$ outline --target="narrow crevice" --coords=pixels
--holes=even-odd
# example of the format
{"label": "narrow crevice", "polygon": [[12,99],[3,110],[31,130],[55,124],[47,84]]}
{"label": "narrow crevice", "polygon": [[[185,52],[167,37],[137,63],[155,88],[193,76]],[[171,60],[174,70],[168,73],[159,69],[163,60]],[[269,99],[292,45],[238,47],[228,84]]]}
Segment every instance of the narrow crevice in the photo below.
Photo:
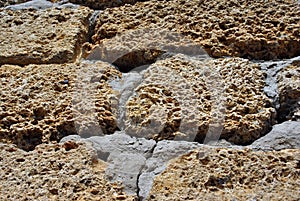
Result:
{"label": "narrow crevice", "polygon": [[92,38],[95,33],[95,29],[98,18],[101,11],[97,10],[96,9],[90,17],[89,20],[89,26],[88,37],[87,41],[90,43],[94,43],[93,42]]}
{"label": "narrow crevice", "polygon": [[154,149],[157,147],[157,142],[156,142],[152,149],[151,149],[149,153],[150,153],[150,156],[146,158],[147,160],[153,156]]}
{"label": "narrow crevice", "polygon": [[270,61],[272,62],[256,62],[260,65],[261,69],[265,74],[265,80],[266,86],[264,87],[264,91],[267,96],[272,100],[272,108],[273,106],[276,110],[277,109],[280,107],[279,100],[279,95],[277,83],[277,76],[279,71],[281,70],[282,66],[278,66],[278,62],[274,62]]}
{"label": "narrow crevice", "polygon": [[285,108],[285,105],[280,102],[280,93],[278,89],[278,80],[277,80],[280,73],[280,71],[290,65],[295,61],[297,61],[299,57],[294,58],[281,61],[256,61],[254,62],[260,65],[261,69],[265,74],[265,82],[266,84],[264,88],[264,91],[268,98],[272,101],[270,107],[276,108],[275,109],[277,113],[277,114],[275,118],[275,122],[277,123],[281,123],[287,120],[284,118],[289,114],[286,114],[287,110],[286,108],[289,108],[292,107],[288,104],[289,105]]}
{"label": "narrow crevice", "polygon": [[[75,55],[79,55],[79,58],[83,58],[85,59],[90,55],[93,48],[93,40],[92,38],[95,33],[95,29],[98,18],[101,11],[97,11],[97,10],[93,12],[87,20],[88,27],[88,31],[84,40],[80,43],[80,47],[77,49],[80,49],[81,52],[78,54]],[[101,60],[101,58],[96,59],[99,60]]]}
{"label": "narrow crevice", "polygon": [[138,175],[137,174],[137,179],[136,183],[137,189],[136,196],[137,194],[138,201],[142,201],[143,200],[140,196],[139,194],[140,190],[139,185],[139,180],[145,166],[145,164],[141,169]]}
{"label": "narrow crevice", "polygon": [[138,201],[142,201],[146,198],[141,197],[140,194],[140,190],[139,183],[140,177],[144,171],[143,171],[148,159],[152,158],[154,151],[157,146],[157,141],[150,151],[148,157],[146,157],[145,165],[143,165],[143,166],[139,172],[139,174],[137,176],[137,183],[136,181],[137,190],[136,194],[138,198]]}

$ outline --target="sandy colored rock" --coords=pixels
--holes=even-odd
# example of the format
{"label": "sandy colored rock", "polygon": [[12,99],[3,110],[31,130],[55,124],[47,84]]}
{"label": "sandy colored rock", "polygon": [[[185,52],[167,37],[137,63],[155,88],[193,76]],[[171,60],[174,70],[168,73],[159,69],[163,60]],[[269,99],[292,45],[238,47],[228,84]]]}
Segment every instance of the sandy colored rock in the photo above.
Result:
{"label": "sandy colored rock", "polygon": [[128,134],[159,140],[166,139],[179,139],[191,141],[195,140],[199,142],[203,142],[209,131],[213,141],[218,139],[219,136],[212,136],[222,132],[220,137],[236,144],[247,144],[252,142],[268,132],[272,125],[274,117],[274,110],[270,105],[270,101],[265,95],[263,89],[265,85],[264,76],[259,66],[245,59],[231,58],[199,61],[193,60],[188,57],[177,55],[158,61],[150,66],[144,73],[144,78],[127,102],[126,107],[125,129]]}
{"label": "sandy colored rock", "polygon": [[228,201],[235,200],[281,200],[294,201],[300,199],[299,184],[300,186],[299,172],[300,149],[275,152],[253,152],[249,150],[219,149],[206,149],[197,150],[171,161],[165,171],[155,179],[153,187],[147,200],[201,200],[205,201],[220,200]]}
{"label": "sandy colored rock", "polygon": [[278,85],[280,108],[278,112],[278,115],[279,121],[292,120],[296,121],[300,121],[300,60],[297,60],[287,67],[286,67],[279,72],[279,75],[277,79]]}
{"label": "sandy colored rock", "polygon": [[300,39],[299,35],[300,25],[300,11],[299,4],[295,1],[266,1],[258,0],[249,2],[245,0],[241,1],[229,0],[231,1],[194,1],[177,0],[167,1],[156,1],[137,2],[135,5],[128,5],[116,8],[107,9],[100,13],[93,38],[95,44],[101,44],[103,40],[111,38],[119,34],[124,34],[128,30],[136,30],[150,28],[166,29],[170,31],[177,32],[188,37],[201,46],[213,57],[230,56],[236,56],[245,58],[262,59],[267,60],[293,57],[300,54]]}
{"label": "sandy colored rock", "polygon": [[22,68],[16,66],[6,65],[1,66],[0,71],[0,141],[8,143],[14,143],[26,150],[31,150],[38,144],[43,142],[56,141],[67,135],[74,134],[79,134],[84,137],[88,135],[100,135],[112,133],[116,130],[116,119],[114,109],[115,97],[108,82],[121,75],[113,66],[103,62],[97,62],[93,64],[89,63],[59,64],[30,65]]}
{"label": "sandy colored rock", "polygon": [[164,56],[166,54],[177,54],[179,53],[190,56],[195,56],[203,58],[207,58],[209,57],[205,50],[202,49],[200,45],[197,44],[187,37],[174,31],[170,31],[165,29],[149,28],[141,29],[133,29],[125,32],[112,38],[101,40],[101,43],[96,45],[85,43],[82,56],[88,60],[100,60],[112,63],[122,72],[127,73],[133,70],[138,72],[137,68],[146,65],[153,63],[159,58]]}
{"label": "sandy colored rock", "polygon": [[[150,191],[152,187],[155,177],[163,172],[166,168],[171,160],[188,153],[196,149],[212,147],[200,143],[183,141],[164,140],[157,143],[154,149],[151,157],[147,159],[146,163],[139,177],[139,197],[143,200],[148,197]],[[238,146],[233,146],[229,143],[224,140],[222,140],[212,145],[215,147],[224,148],[244,149],[246,147]]]}
{"label": "sandy colored rock", "polygon": [[97,157],[103,161],[107,162],[107,167],[105,172],[107,177],[112,182],[121,182],[124,188],[122,189],[129,195],[137,195],[138,190],[138,186],[137,184],[140,173],[145,164],[146,160],[152,155],[152,152],[156,144],[154,140],[147,140],[143,138],[136,138],[126,135],[124,131],[118,131],[111,135],[99,136],[95,136],[85,139],[81,138],[77,135],[72,135],[64,137],[60,142],[65,142],[70,140],[81,141],[87,141],[91,143],[93,147],[97,152]]}
{"label": "sandy colored rock", "polygon": [[73,62],[81,52],[81,46],[87,39],[87,35],[89,28],[88,19],[91,14],[91,10],[83,7],[78,9],[62,8],[53,8],[42,10],[27,9],[23,10],[4,10],[0,11],[0,64],[14,64],[19,65],[53,63],[58,63]]}
{"label": "sandy colored rock", "polygon": [[188,153],[191,151],[205,146],[205,145],[193,142],[179,141],[172,141],[165,140],[157,142],[157,143],[154,149],[151,157],[147,159],[146,163],[139,177],[138,185],[139,187],[139,197],[143,200],[147,197],[152,187],[155,177],[161,173],[165,170],[170,160],[178,157]]}
{"label": "sandy colored rock", "polygon": [[34,151],[26,152],[13,145],[4,144],[0,143],[0,149],[1,153],[0,162],[0,199],[3,200],[134,200],[134,197],[126,195],[123,191],[120,183],[110,183],[106,180],[105,175],[106,163],[97,159],[95,151],[88,144],[70,142],[60,144],[38,145]]}

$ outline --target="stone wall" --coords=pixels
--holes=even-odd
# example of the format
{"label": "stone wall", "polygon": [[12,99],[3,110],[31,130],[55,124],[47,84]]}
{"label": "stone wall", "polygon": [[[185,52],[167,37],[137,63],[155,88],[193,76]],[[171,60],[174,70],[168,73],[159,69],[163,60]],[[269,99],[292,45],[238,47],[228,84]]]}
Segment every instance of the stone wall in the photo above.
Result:
{"label": "stone wall", "polygon": [[299,188],[300,106],[300,5],[296,0],[252,1],[164,0],[134,1],[79,0],[61,1],[34,0],[30,1],[0,1],[0,200],[203,200],[300,200]]}

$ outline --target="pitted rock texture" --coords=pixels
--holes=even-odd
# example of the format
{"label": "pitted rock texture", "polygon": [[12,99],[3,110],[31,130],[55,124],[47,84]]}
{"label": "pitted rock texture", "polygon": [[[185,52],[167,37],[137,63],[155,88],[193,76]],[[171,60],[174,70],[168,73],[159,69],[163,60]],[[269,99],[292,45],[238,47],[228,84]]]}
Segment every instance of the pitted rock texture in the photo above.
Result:
{"label": "pitted rock texture", "polygon": [[206,149],[197,150],[182,156],[170,162],[166,170],[160,175],[156,177],[151,191],[147,200],[200,200],[206,201],[221,200],[227,201],[236,200],[281,200],[295,201],[300,199],[300,194],[299,189],[300,181],[299,177],[300,171],[300,149],[275,152],[255,152],[248,150],[218,149]]}
{"label": "pitted rock texture", "polygon": [[143,200],[147,198],[152,187],[155,177],[163,172],[166,168],[169,162],[173,159],[188,153],[195,149],[204,148],[215,148],[217,147],[222,148],[243,149],[246,147],[232,145],[223,139],[219,141],[209,145],[205,145],[194,142],[178,141],[174,141],[165,140],[157,142],[157,143],[154,149],[151,157],[147,159],[146,163],[139,177],[139,184],[138,182],[139,190],[139,197]]}
{"label": "pitted rock texture", "polygon": [[93,64],[89,63],[59,64],[30,65],[23,68],[10,65],[3,65],[0,69],[0,132],[0,141],[8,143],[14,143],[26,150],[31,150],[38,144],[52,141],[56,141],[67,135],[74,134],[79,134],[83,136],[90,135],[97,135],[113,133],[116,129],[116,118],[114,114],[114,103],[116,99],[108,82],[122,75],[115,68],[108,64],[103,62],[97,62]]}
{"label": "pitted rock texture", "polygon": [[187,37],[174,31],[171,31],[167,29],[159,28],[144,28],[146,29],[129,30],[112,38],[108,38],[101,40],[101,43],[94,46],[86,43],[84,46],[83,57],[89,60],[103,60],[112,63],[118,67],[120,71],[126,73],[132,70],[137,70],[135,68],[153,63],[159,58],[164,56],[167,54],[174,54],[179,53],[191,56],[195,56],[203,58],[209,58],[208,54],[202,48]]}
{"label": "pitted rock texture", "polygon": [[[155,143],[155,140],[147,140],[143,138],[137,138],[128,136],[124,131],[118,131],[111,135],[99,136],[95,136],[88,138],[82,138],[78,135],[70,135],[61,139],[60,143],[64,143],[69,141],[84,142],[90,143],[97,152],[97,158],[104,161],[108,164],[105,173],[110,182],[121,182],[124,188],[122,189],[129,195],[138,195],[140,199],[146,198],[151,188],[155,176],[164,171],[167,165],[170,160],[180,156],[200,147],[210,147],[208,146],[194,142],[178,141],[171,141],[165,140]],[[244,147],[234,146],[224,140],[223,140],[213,144],[214,147],[223,147],[230,148],[241,149]]]}
{"label": "pitted rock texture", "polygon": [[[259,66],[245,59],[233,58],[207,60],[201,61],[191,60],[187,57],[177,55],[158,61],[150,66],[144,73],[144,79],[136,89],[126,105],[125,129],[128,134],[159,140],[166,139],[181,139],[191,141],[195,140],[199,142],[203,142],[209,130],[214,134],[222,131],[221,137],[236,144],[248,144],[252,142],[268,132],[271,128],[274,118],[274,110],[270,105],[270,101],[265,95],[263,89],[265,85],[264,76]],[[224,123],[224,129],[220,126]],[[218,140],[218,136],[212,140]]]}
{"label": "pitted rock texture", "polygon": [[94,43],[101,43],[102,39],[110,38],[118,34],[126,33],[126,30],[132,30],[150,28],[154,28],[165,29],[185,35],[190,37],[195,43],[200,44],[212,57],[231,56],[236,56],[246,58],[261,59],[268,60],[272,59],[289,58],[295,56],[300,55],[300,39],[299,35],[300,25],[300,5],[295,1],[264,1],[260,0],[250,1],[223,1],[219,0],[214,2],[208,0],[200,1],[170,0],[172,1],[153,1],[139,2],[131,6],[128,5],[116,8],[108,9],[100,13],[93,38]]}
{"label": "pitted rock texture", "polygon": [[201,147],[205,147],[205,145],[193,142],[179,141],[172,141],[164,140],[157,143],[154,149],[151,157],[147,160],[145,165],[140,175],[138,183],[139,189],[139,197],[143,200],[147,197],[152,187],[153,183],[155,177],[164,171],[170,160],[178,157],[191,151]]}
{"label": "pitted rock texture", "polygon": [[[72,3],[81,5],[90,7],[91,8],[96,10],[100,10],[111,7],[116,7],[121,6],[127,4],[133,4],[139,0],[69,0],[68,1]],[[52,2],[59,2],[62,0],[49,0]],[[140,0],[140,1],[144,1],[142,0]]]}
{"label": "pitted rock texture", "polygon": [[112,135],[100,136],[95,136],[85,139],[81,138],[77,135],[72,135],[64,137],[60,142],[73,141],[84,141],[91,142],[93,147],[97,152],[97,157],[103,161],[107,162],[107,167],[105,173],[109,181],[116,182],[121,182],[124,187],[124,192],[130,195],[137,195],[138,189],[137,183],[139,175],[141,171],[144,166],[146,161],[152,154],[153,149],[156,144],[154,140],[148,140],[141,138],[138,139],[127,135],[122,131],[113,133]]}
{"label": "pitted rock texture", "polygon": [[134,196],[128,196],[122,191],[122,187],[120,183],[109,183],[105,177],[105,170],[107,165],[105,162],[97,160],[95,151],[88,144],[70,142],[60,144],[38,145],[35,150],[30,152],[26,152],[13,145],[4,144],[0,143],[0,149],[1,153],[0,162],[0,199],[3,200],[134,200]]}
{"label": "pitted rock texture", "polygon": [[300,60],[297,60],[287,67],[286,67],[279,72],[279,75],[277,79],[278,85],[279,94],[280,108],[278,112],[278,115],[279,121],[292,120],[296,121],[300,121]]}
{"label": "pitted rock texture", "polygon": [[24,9],[26,10],[4,10],[0,11],[0,64],[14,64],[19,65],[53,63],[63,63],[75,61],[81,52],[81,46],[87,39],[89,28],[88,20],[92,10],[82,7],[78,9],[62,8],[53,8],[42,10]]}

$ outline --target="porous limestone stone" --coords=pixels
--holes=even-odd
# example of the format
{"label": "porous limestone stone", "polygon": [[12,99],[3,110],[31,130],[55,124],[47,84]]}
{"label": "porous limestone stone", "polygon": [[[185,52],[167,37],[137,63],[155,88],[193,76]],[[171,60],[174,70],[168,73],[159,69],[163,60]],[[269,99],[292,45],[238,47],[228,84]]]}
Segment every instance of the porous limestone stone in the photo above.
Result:
{"label": "porous limestone stone", "polygon": [[270,132],[266,135],[260,138],[250,145],[249,148],[253,149],[258,150],[270,151],[275,150],[277,151],[285,149],[299,149],[300,147],[300,122],[292,121],[287,121],[285,122],[280,124],[274,125],[274,126],[271,132]]}
{"label": "porous limestone stone", "polygon": [[248,144],[252,142],[269,131],[273,123],[275,110],[270,105],[270,101],[265,95],[263,90],[265,85],[264,76],[259,66],[245,59],[235,58],[230,58],[207,60],[195,60],[190,57],[186,57],[182,55],[176,55],[158,61],[145,70],[143,74],[143,80],[135,90],[133,94],[128,100],[126,106],[126,111],[124,120],[125,124],[125,129],[128,134],[142,137],[151,138],[156,140],[169,139],[205,142],[222,138],[236,144]]}
{"label": "porous limestone stone", "polygon": [[97,159],[96,153],[89,144],[84,143],[66,142],[58,144],[44,144],[37,146],[34,151],[26,152],[18,148],[14,145],[0,143],[0,149],[1,153],[0,160],[0,199],[3,200],[135,200],[135,197],[126,195],[123,191],[121,183],[110,183],[105,177],[105,171],[107,164],[102,161]]}
{"label": "porous limestone stone", "polygon": [[165,140],[157,142],[152,155],[146,162],[143,169],[140,174],[138,182],[139,192],[139,197],[144,200],[148,195],[152,187],[155,177],[164,171],[169,161],[182,155],[186,154],[195,149],[206,146],[194,142],[178,141],[172,141]]}
{"label": "porous limestone stone", "polygon": [[150,191],[152,187],[155,177],[160,175],[166,168],[169,162],[174,159],[178,157],[188,153],[193,150],[201,148],[205,148],[222,147],[238,149],[242,149],[245,147],[237,146],[233,146],[229,143],[224,140],[219,141],[215,144],[210,146],[201,144],[194,142],[178,141],[174,141],[165,140],[157,142],[157,143],[154,149],[151,157],[147,159],[146,163],[139,177],[138,183],[139,191],[139,198],[143,200],[148,197]]}
{"label": "porous limestone stone", "polygon": [[[91,8],[97,10],[101,9],[100,10],[111,7],[116,7],[121,6],[125,4],[133,4],[139,0],[67,0],[72,3],[81,5],[90,7]],[[52,2],[59,2],[62,0],[49,0]]]}
{"label": "porous limestone stone", "polygon": [[126,31],[119,35],[114,36],[113,38],[103,39],[100,44],[94,45],[89,43],[85,43],[82,56],[88,60],[102,60],[114,64],[122,72],[126,73],[136,69],[137,67],[146,66],[154,62],[159,58],[165,57],[168,55],[181,53],[190,56],[196,56],[200,58],[209,58],[208,54],[197,44],[187,37],[174,31],[166,30],[168,29],[150,28],[143,28],[145,29],[130,30]]}
{"label": "porous limestone stone", "polygon": [[114,133],[117,127],[115,111],[117,99],[112,90],[108,82],[121,76],[119,72],[112,66],[103,62],[90,63],[85,62],[69,64],[60,64],[28,65],[23,68],[10,65],[2,65],[0,69],[0,141],[8,143],[14,143],[26,150],[31,150],[38,144],[43,142],[56,141],[67,135],[74,134],[78,134],[84,137],[95,135],[100,135]]}
{"label": "porous limestone stone", "polygon": [[73,62],[81,53],[81,45],[86,42],[89,29],[89,18],[92,12],[88,8],[82,7],[77,9],[52,7],[48,9],[40,10],[31,9],[15,10],[0,10],[0,64],[13,64],[20,65],[54,63],[60,63]]}
{"label": "porous limestone stone", "polygon": [[130,136],[126,135],[124,131],[120,131],[111,135],[101,136],[95,136],[84,139],[77,136],[70,135],[63,138],[60,142],[66,142],[71,140],[80,141],[86,141],[91,142],[94,149],[96,150],[98,158],[108,163],[105,172],[105,174],[109,181],[116,182],[122,182],[124,188],[124,192],[130,195],[137,195],[138,190],[137,181],[138,183],[138,178],[145,164],[147,159],[152,155],[152,151],[156,143],[154,140],[148,140],[141,138],[138,139]]}
{"label": "porous limestone stone", "polygon": [[294,201],[300,199],[299,187],[300,183],[299,175],[300,171],[300,149],[266,152],[255,152],[248,150],[220,149],[213,149],[203,148],[191,152],[171,161],[165,171],[156,177],[147,200],[201,200],[205,201],[222,200],[226,201],[239,200],[283,200]]}
{"label": "porous limestone stone", "polygon": [[300,54],[300,39],[299,35],[300,25],[300,6],[295,0],[287,1],[282,1],[278,0],[272,1],[255,0],[250,2],[245,0],[241,1],[237,1],[233,0],[227,1],[218,0],[213,2],[208,0],[200,1],[171,0],[138,2],[133,5],[127,5],[116,8],[107,9],[100,13],[93,38],[93,44],[101,44],[103,40],[111,38],[118,34],[122,35],[128,30],[159,29],[164,29],[187,36],[197,44],[201,45],[212,57],[231,56],[236,56],[246,58],[270,60],[273,59],[288,58],[296,56]]}
{"label": "porous limestone stone", "polygon": [[300,121],[300,59],[299,59],[295,61],[290,65],[282,69],[281,70],[277,79],[278,85],[279,97],[280,107],[278,111],[278,117],[280,122],[287,120],[289,120]]}
{"label": "porous limestone stone", "polygon": [[[118,131],[111,135],[99,136],[95,136],[87,138],[82,138],[77,135],[70,135],[62,138],[60,142],[62,143],[70,141],[83,142],[89,142],[93,147],[96,150],[98,159],[105,161],[107,163],[107,167],[105,171],[106,177],[112,182],[121,182],[124,188],[124,191],[129,195],[138,195],[140,199],[146,198],[151,188],[155,176],[164,171],[167,165],[170,160],[187,153],[195,149],[202,147],[206,147],[208,146],[194,142],[178,141],[172,141],[164,140],[156,143],[154,140],[147,140],[143,138],[137,138],[128,136],[124,131]],[[240,149],[243,147],[233,146],[223,140],[212,146],[217,147],[222,147]]]}

